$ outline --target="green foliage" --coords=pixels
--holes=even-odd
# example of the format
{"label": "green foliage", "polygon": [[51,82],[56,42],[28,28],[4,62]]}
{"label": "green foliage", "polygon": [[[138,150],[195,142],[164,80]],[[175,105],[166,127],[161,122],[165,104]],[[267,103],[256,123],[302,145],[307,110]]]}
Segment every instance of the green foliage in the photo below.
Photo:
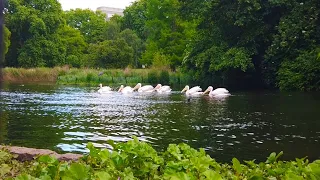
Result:
{"label": "green foliage", "polygon": [[134,31],[138,36],[140,38],[146,41],[147,35],[145,31],[145,23],[147,19],[146,14],[146,12],[147,0],[141,0],[139,1],[134,1],[131,6],[127,7],[124,11],[124,15],[122,25],[122,29],[130,29]]}
{"label": "green foliage", "polygon": [[97,44],[90,44],[88,50],[90,53],[90,58],[95,62],[94,66],[98,67],[111,68],[124,68],[126,67],[133,62],[133,49],[122,39],[117,39],[115,40],[108,40],[101,42]]}
{"label": "green foliage", "polygon": [[11,31],[11,45],[6,57],[6,65],[15,66],[33,67],[38,66],[47,66],[51,67],[63,63],[65,56],[65,50],[59,38],[56,34],[57,30],[64,22],[61,6],[56,0],[35,0],[31,2],[24,0],[10,0],[7,2],[6,20],[6,27]]}
{"label": "green foliage", "polygon": [[159,82],[162,84],[169,84],[170,80],[170,76],[168,71],[164,70],[163,69],[160,73],[159,78]]}
{"label": "green foliage", "polygon": [[71,65],[71,66],[75,67],[79,67],[83,66],[84,63],[83,63],[81,58],[83,55],[87,46],[83,36],[81,35],[79,31],[67,25],[60,27],[57,32],[59,35],[63,44],[66,48],[66,55],[67,55],[65,64]]}
{"label": "green foliage", "polygon": [[170,62],[166,56],[158,52],[156,52],[153,57],[152,63],[152,67],[159,68],[169,68],[170,64]]}
{"label": "green foliage", "polygon": [[320,76],[319,78],[320,70],[320,60],[317,56],[319,49],[318,50],[302,51],[300,55],[295,59],[290,60],[286,60],[281,63],[279,70],[277,74],[278,81],[278,85],[281,90],[295,90],[310,91],[315,90],[320,91]]}
{"label": "green foliage", "polygon": [[118,38],[120,38],[124,39],[129,46],[133,48],[133,60],[135,61],[130,64],[137,68],[141,63],[140,64],[139,59],[141,56],[142,52],[144,48],[144,45],[142,41],[133,31],[129,29],[125,29],[119,34]]}
{"label": "green foliage", "polygon": [[9,48],[11,43],[10,39],[11,33],[7,27],[5,25],[3,30],[4,34],[3,32],[4,46],[4,53],[5,55],[8,51],[8,47]]}
{"label": "green foliage", "polygon": [[56,39],[56,36],[46,36],[48,37],[38,36],[40,37],[35,37],[26,41],[22,49],[20,49],[18,59],[18,63],[23,67],[31,68],[32,67],[53,67],[59,65],[63,65],[64,63],[66,50],[62,43],[60,39]]}
{"label": "green foliage", "polygon": [[[191,21],[184,21],[179,15],[180,2],[177,0],[159,1],[161,0],[150,0],[148,1],[144,0],[142,1],[138,1],[134,3],[124,11],[123,23],[122,24],[123,28],[127,28],[131,29],[138,34],[138,36],[146,42],[146,50],[142,55],[141,63],[144,64],[156,66],[160,65],[165,66],[169,65],[173,69],[181,65],[185,48],[188,42],[194,33],[195,22]],[[159,63],[162,61],[166,63],[163,64]]]}
{"label": "green foliage", "polygon": [[[112,85],[117,86],[123,84],[133,86],[139,83],[158,84],[156,83],[168,84],[175,87],[180,86],[185,86],[185,84],[191,84],[192,78],[189,74],[185,74],[180,72],[171,72],[166,70],[158,69],[132,69],[126,68],[125,70],[117,69],[102,69],[98,70],[92,69],[82,69],[72,68],[66,71],[60,70],[59,71],[56,78],[58,84],[91,84],[97,86],[99,83]],[[16,73],[16,75],[9,75],[14,76],[18,79],[23,77],[24,72],[16,71],[12,67],[10,74]],[[5,70],[5,77],[8,70],[7,67]],[[38,73],[38,75],[42,73]]]}
{"label": "green foliage", "polygon": [[84,37],[86,42],[89,43],[93,43],[100,42],[106,39],[104,34],[106,30],[107,27],[106,16],[105,14],[99,11],[95,12],[89,9],[77,9],[73,10],[74,9],[65,12],[66,21],[68,25],[80,31],[81,33]]}
{"label": "green foliage", "polygon": [[156,84],[159,83],[158,73],[156,71],[152,71],[148,73],[148,82],[152,84]]}
{"label": "green foliage", "polygon": [[113,148],[112,152],[106,149],[98,149],[94,147],[92,143],[88,143],[89,154],[84,156],[83,159],[77,162],[60,162],[55,158],[47,155],[42,156],[31,162],[22,163],[13,159],[12,155],[4,151],[0,151],[0,178],[3,179],[50,179],[63,179],[68,180],[73,179],[82,180],[99,179],[103,180],[112,179],[188,179],[194,180],[199,179],[215,179],[219,180],[226,179],[320,179],[320,161],[317,160],[311,163],[304,158],[293,161],[282,161],[278,159],[282,154],[271,153],[266,162],[255,163],[254,161],[247,161],[243,164],[235,158],[232,159],[232,164],[227,164],[219,163],[205,153],[204,149],[195,150],[185,143],[177,144],[170,144],[165,152],[159,153],[153,149],[150,145],[144,142],[140,142],[135,136],[133,139],[125,143],[119,143],[115,144],[112,140],[108,142]]}
{"label": "green foliage", "polygon": [[[279,1],[275,0],[269,1],[212,1],[203,2],[198,1],[192,2],[184,2],[182,8],[189,12],[197,12],[199,15],[183,13],[185,18],[196,18],[200,21],[195,38],[188,46],[184,63],[187,69],[195,72],[198,80],[204,79],[206,81],[212,77],[220,76],[220,78],[214,78],[212,84],[233,85],[239,84],[239,79],[242,79],[241,85],[250,82],[256,82],[253,86],[262,86],[262,83],[271,88],[277,86],[284,90],[319,90],[318,80],[311,74],[319,72],[318,66],[314,59],[303,60],[299,57],[314,49],[319,46],[320,39],[319,32],[319,20],[320,8],[317,0],[306,1]],[[315,68],[304,70],[297,70],[299,63],[303,63],[302,61],[316,64]],[[310,75],[313,77],[303,83],[302,79]]]}

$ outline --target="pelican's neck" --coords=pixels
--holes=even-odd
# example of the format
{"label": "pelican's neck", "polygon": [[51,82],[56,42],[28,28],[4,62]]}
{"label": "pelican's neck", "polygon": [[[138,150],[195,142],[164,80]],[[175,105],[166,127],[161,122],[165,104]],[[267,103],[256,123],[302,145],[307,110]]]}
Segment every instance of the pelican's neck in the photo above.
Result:
{"label": "pelican's neck", "polygon": [[123,90],[124,86],[122,85],[121,85],[118,91],[119,92],[121,92]]}
{"label": "pelican's neck", "polygon": [[162,85],[160,84],[159,84],[155,87],[153,88],[156,90],[161,89]]}
{"label": "pelican's neck", "polygon": [[141,87],[141,83],[139,83],[132,89],[134,90],[139,89]]}

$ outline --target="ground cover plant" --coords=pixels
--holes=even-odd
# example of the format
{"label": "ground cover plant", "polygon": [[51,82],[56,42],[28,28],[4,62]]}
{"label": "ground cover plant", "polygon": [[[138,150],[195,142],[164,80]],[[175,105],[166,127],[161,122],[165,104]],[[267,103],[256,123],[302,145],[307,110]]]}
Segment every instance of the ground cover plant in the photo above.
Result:
{"label": "ground cover plant", "polygon": [[184,180],[213,179],[250,179],[254,180],[265,179],[271,180],[286,179],[309,179],[313,180],[320,179],[320,159],[311,163],[305,158],[288,161],[282,161],[278,159],[283,153],[271,153],[265,162],[255,162],[254,160],[241,162],[234,157],[230,163],[218,163],[212,158],[202,149],[197,150],[184,143],[180,144],[170,144],[165,152],[156,152],[149,143],[141,142],[134,136],[133,139],[125,143],[115,143],[111,141],[108,143],[113,147],[112,151],[105,149],[98,149],[94,147],[92,143],[88,143],[87,148],[91,151],[77,162],[60,162],[56,159],[47,155],[41,156],[30,162],[20,162],[14,159],[15,156],[3,150],[0,153],[0,179],[33,180],[37,179],[50,180],[56,179],[71,180],[69,179],[82,180],[99,179],[103,180],[114,179],[122,180],[147,179],[170,179],[175,180],[179,179]]}

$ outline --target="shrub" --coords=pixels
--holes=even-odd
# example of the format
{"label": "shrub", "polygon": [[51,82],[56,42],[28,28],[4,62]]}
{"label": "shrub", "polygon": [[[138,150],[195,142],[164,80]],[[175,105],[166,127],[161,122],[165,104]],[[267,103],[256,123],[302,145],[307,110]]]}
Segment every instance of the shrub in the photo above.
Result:
{"label": "shrub", "polygon": [[320,58],[318,57],[318,53],[320,50],[319,48],[318,51],[312,50],[314,51],[304,51],[295,59],[290,61],[288,60],[283,61],[277,74],[278,85],[281,90],[300,90],[305,91],[320,90]]}
{"label": "shrub", "polygon": [[211,179],[215,180],[230,179],[320,179],[320,159],[310,163],[305,158],[292,161],[284,161],[278,160],[283,153],[271,153],[265,162],[245,161],[243,165],[238,159],[233,158],[231,164],[218,163],[206,153],[204,149],[197,150],[184,143],[178,144],[170,144],[165,152],[157,152],[152,146],[147,143],[138,141],[137,137],[133,137],[133,139],[125,143],[119,143],[115,144],[112,140],[108,143],[113,147],[113,151],[95,148],[91,142],[86,145],[90,152],[77,162],[60,162],[55,158],[48,155],[42,156],[31,162],[27,162],[21,163],[14,159],[12,155],[7,152],[0,150],[0,179],[10,179],[14,178],[19,179],[97,179],[193,179]]}
{"label": "shrub", "polygon": [[159,82],[162,84],[169,84],[170,80],[170,76],[168,71],[162,70],[159,77]]}
{"label": "shrub", "polygon": [[153,71],[151,72],[149,72],[148,75],[148,83],[155,84],[157,84],[159,82],[157,72]]}

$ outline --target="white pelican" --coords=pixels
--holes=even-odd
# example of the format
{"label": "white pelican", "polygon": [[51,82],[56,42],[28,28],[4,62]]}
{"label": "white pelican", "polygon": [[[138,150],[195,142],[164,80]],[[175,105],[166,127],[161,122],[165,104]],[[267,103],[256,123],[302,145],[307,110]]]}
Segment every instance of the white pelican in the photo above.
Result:
{"label": "white pelican", "polygon": [[159,93],[167,93],[171,92],[172,88],[171,90],[170,86],[165,85],[165,86],[160,85],[162,84],[158,84],[154,89]]}
{"label": "white pelican", "polygon": [[216,97],[223,97],[231,95],[227,89],[223,88],[218,88],[214,90],[213,91],[213,87],[211,86],[210,86],[202,93],[205,94],[209,92],[209,96]]}
{"label": "white pelican", "polygon": [[133,91],[139,88],[137,84],[134,88],[132,88],[129,86],[123,87],[125,86],[121,85],[118,91],[119,92],[121,92],[125,94],[128,93],[130,93],[135,92]]}
{"label": "white pelican", "polygon": [[152,92],[154,91],[154,87],[150,85],[147,85],[141,86],[141,83],[138,83],[136,86],[138,90],[138,92],[143,92],[141,93],[145,92],[149,92],[147,93]]}
{"label": "white pelican", "polygon": [[190,90],[188,85],[184,86],[186,87],[181,91],[182,94],[185,90],[186,92],[185,94],[188,96],[199,96],[203,94],[203,92],[200,92],[203,90],[199,87],[201,86],[196,86],[191,88]]}
{"label": "white pelican", "polygon": [[99,86],[100,84],[100,89],[97,91],[100,93],[111,93],[112,91],[112,89],[108,86],[104,86],[104,88],[100,82]]}

